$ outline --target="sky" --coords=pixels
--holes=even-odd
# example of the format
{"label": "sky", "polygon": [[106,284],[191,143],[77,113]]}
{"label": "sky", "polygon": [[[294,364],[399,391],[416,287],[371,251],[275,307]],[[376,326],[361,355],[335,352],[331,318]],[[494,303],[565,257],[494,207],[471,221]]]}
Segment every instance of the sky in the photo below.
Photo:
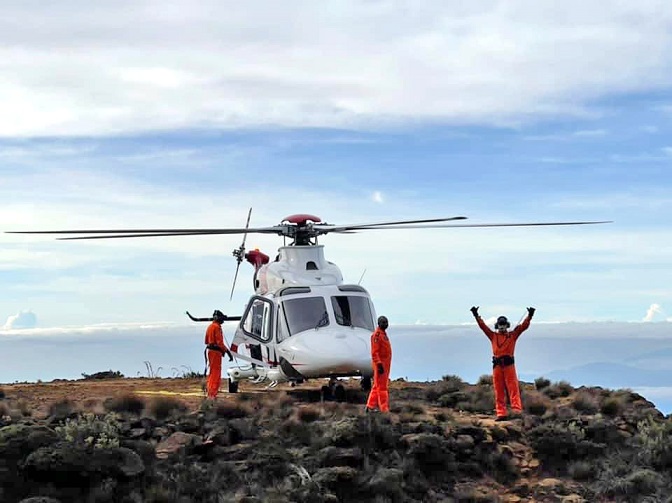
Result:
{"label": "sky", "polygon": [[[109,227],[242,227],[251,206],[251,226],[272,226],[293,213],[311,213],[332,224],[462,215],[471,223],[609,220],[611,224],[567,227],[389,230],[323,237],[326,258],[340,266],[346,282],[361,283],[372,295],[378,314],[385,314],[393,325],[436,325],[469,323],[472,304],[489,320],[501,314],[517,320],[532,305],[540,322],[672,322],[672,235],[672,12],[666,0],[567,2],[529,0],[453,2],[427,1],[250,1],[246,2],[64,1],[51,5],[28,0],[5,5],[0,27],[0,231]],[[240,315],[251,292],[252,269],[242,263],[233,301],[229,299],[241,235],[63,242],[51,237],[1,234],[0,244],[0,326],[5,334],[33,328],[81,327],[128,323],[189,324],[184,311],[205,317],[215,309]],[[248,235],[247,245],[273,255],[283,242],[279,236]]]}

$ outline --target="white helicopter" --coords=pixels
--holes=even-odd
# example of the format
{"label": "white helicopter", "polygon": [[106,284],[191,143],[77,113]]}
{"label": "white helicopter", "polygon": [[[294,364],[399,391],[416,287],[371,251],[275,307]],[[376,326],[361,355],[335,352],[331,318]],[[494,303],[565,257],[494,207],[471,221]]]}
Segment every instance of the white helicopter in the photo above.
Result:
{"label": "white helicopter", "polygon": [[[243,234],[242,245],[232,253],[237,263],[231,294],[232,298],[240,265],[245,258],[254,268],[253,282],[254,292],[241,316],[225,316],[225,321],[239,321],[230,348],[235,357],[249,363],[228,368],[228,391],[236,394],[240,381],[248,379],[258,383],[268,381],[269,389],[281,382],[290,382],[292,386],[308,379],[328,378],[330,383],[321,390],[339,399],[345,396],[345,390],[337,378],[360,377],[363,390],[370,389],[373,372],[370,351],[370,336],[375,327],[376,311],[368,291],[358,284],[344,284],[342,272],[337,265],[325,259],[323,245],[318,244],[318,236],[330,233],[350,233],[366,230],[466,227],[486,227],[576,225],[611,223],[604,221],[480,224],[451,224],[445,222],[465,220],[464,216],[345,225],[324,224],[319,217],[308,214],[297,214],[286,217],[277,226],[250,228],[251,207],[245,228],[199,229],[142,229],[38,231],[13,231],[22,234],[84,234],[80,236],[57,238],[67,240],[223,234]],[[246,252],[245,241],[248,233],[278,234],[292,240],[290,244],[280,247],[274,260],[257,249]],[[211,321],[213,317],[197,318],[186,312],[191,320],[200,322]]]}

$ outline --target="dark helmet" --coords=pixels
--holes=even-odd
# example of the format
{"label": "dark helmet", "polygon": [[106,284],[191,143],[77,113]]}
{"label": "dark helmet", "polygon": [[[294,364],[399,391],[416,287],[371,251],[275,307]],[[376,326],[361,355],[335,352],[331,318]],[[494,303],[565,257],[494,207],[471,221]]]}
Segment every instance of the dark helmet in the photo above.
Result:
{"label": "dark helmet", "polygon": [[386,316],[379,316],[377,322],[378,322],[378,326],[384,330],[389,327],[389,322]]}
{"label": "dark helmet", "polygon": [[213,317],[212,315],[213,320],[222,321],[224,321],[225,317],[225,315],[219,310],[215,310],[213,313]]}
{"label": "dark helmet", "polygon": [[495,328],[499,329],[500,328],[510,328],[510,323],[506,317],[504,316],[499,316],[496,321]]}

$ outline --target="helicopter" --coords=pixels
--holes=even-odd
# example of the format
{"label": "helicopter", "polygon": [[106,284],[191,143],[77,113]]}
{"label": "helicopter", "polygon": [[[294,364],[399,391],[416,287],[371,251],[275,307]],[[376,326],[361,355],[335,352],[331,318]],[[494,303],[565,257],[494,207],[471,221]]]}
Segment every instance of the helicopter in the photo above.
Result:
{"label": "helicopter", "polygon": [[[291,214],[275,226],[249,228],[252,208],[249,208],[245,228],[177,229],[120,229],[37,231],[12,231],[19,234],[82,234],[58,239],[74,240],[176,236],[243,234],[242,244],[232,253],[237,263],[229,300],[232,299],[240,266],[244,259],[255,269],[252,278],[254,292],[240,316],[225,316],[224,321],[238,321],[229,349],[236,359],[245,362],[228,368],[228,392],[237,394],[240,381],[249,380],[255,383],[268,382],[267,388],[273,388],[283,381],[294,386],[310,379],[329,378],[329,384],[322,387],[322,392],[338,399],[346,393],[338,378],[353,377],[360,378],[361,389],[370,390],[373,373],[370,351],[370,334],[375,329],[376,311],[370,293],[359,284],[344,283],[343,275],[339,267],[325,258],[324,245],[319,244],[318,237],[331,233],[354,233],[366,230],[376,230],[469,227],[506,227],[601,224],[609,221],[544,222],[528,223],[460,224],[450,222],[466,220],[466,216],[392,221],[363,224],[335,225],[323,222],[320,217],[309,214]],[[274,259],[257,249],[246,251],[245,242],[249,233],[276,234],[286,239]],[[189,318],[196,322],[211,322],[214,317],[194,317],[187,311]]]}

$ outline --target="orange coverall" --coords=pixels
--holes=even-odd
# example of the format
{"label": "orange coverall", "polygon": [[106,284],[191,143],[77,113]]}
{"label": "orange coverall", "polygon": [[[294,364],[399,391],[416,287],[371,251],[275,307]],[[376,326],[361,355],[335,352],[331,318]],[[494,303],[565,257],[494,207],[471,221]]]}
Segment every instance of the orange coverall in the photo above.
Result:
{"label": "orange coverall", "polygon": [[221,382],[222,352],[226,352],[227,349],[224,343],[223,337],[223,333],[220,322],[214,321],[207,327],[205,338],[205,344],[220,347],[222,351],[210,349],[207,350],[209,369],[209,374],[207,380],[207,397],[211,399],[215,399],[219,390]]}
{"label": "orange coverall", "polygon": [[[386,333],[382,328],[378,327],[371,335],[371,347],[372,363],[374,374],[373,384],[368,398],[366,408],[371,409],[377,408],[382,412],[389,412],[389,400],[388,385],[392,354],[390,342]],[[378,373],[378,366],[381,363],[383,367],[383,373]]]}
{"label": "orange coverall", "polygon": [[[519,389],[519,384],[515,367],[515,364],[505,365],[493,365],[493,380],[496,408],[496,416],[503,417],[507,415],[506,393],[508,392],[513,413],[522,413],[522,404]],[[528,315],[523,322],[511,331],[506,333],[501,333],[491,330],[480,317],[476,318],[479,326],[491,342],[493,355],[496,359],[505,356],[514,357],[516,341],[519,337],[530,325],[531,318]]]}

